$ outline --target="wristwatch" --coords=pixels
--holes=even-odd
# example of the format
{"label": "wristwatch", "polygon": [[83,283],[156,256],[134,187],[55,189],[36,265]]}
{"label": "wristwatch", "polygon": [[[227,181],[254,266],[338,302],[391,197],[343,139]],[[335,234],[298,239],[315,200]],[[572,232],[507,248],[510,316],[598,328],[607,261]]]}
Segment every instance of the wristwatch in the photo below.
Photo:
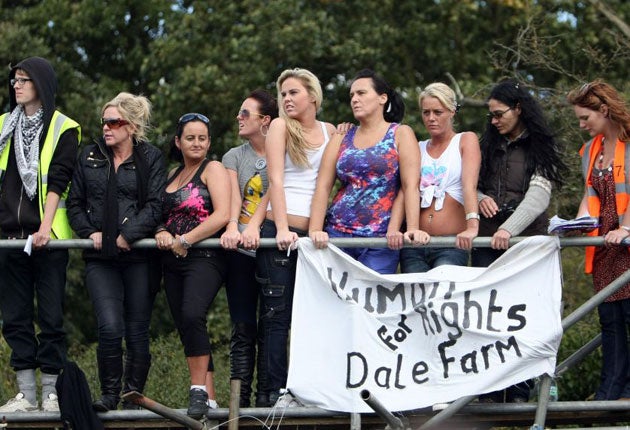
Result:
{"label": "wristwatch", "polygon": [[188,250],[191,246],[191,245],[186,239],[184,235],[183,234],[179,236],[179,239],[180,243],[184,249]]}
{"label": "wristwatch", "polygon": [[469,212],[471,213],[467,213],[465,217],[466,221],[470,220],[471,219],[475,219],[479,220],[480,218],[479,214],[476,212]]}

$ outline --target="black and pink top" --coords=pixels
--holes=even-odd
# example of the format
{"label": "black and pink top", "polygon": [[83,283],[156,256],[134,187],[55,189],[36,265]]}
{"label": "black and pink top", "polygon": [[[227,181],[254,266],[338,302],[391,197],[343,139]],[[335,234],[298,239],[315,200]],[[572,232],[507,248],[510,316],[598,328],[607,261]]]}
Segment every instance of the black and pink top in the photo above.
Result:
{"label": "black and pink top", "polygon": [[[209,192],[206,185],[202,181],[200,177],[205,167],[209,160],[205,160],[201,165],[187,184],[173,192],[168,192],[164,191],[162,195],[162,219],[165,220],[164,227],[173,235],[179,235],[184,234],[193,229],[210,216],[213,211],[212,203]],[[182,164],[178,169],[167,181],[167,186],[174,180],[184,167]]]}

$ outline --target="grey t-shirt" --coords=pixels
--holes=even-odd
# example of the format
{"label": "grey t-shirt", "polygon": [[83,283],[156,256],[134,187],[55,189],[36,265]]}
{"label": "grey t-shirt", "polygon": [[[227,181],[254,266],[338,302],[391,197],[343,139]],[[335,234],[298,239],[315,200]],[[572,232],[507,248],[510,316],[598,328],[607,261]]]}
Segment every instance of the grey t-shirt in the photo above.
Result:
{"label": "grey t-shirt", "polygon": [[242,201],[241,211],[239,217],[239,231],[243,231],[257,208],[268,187],[268,181],[265,157],[257,154],[248,141],[247,143],[231,149],[223,156],[222,162],[226,169],[235,171],[237,174]]}

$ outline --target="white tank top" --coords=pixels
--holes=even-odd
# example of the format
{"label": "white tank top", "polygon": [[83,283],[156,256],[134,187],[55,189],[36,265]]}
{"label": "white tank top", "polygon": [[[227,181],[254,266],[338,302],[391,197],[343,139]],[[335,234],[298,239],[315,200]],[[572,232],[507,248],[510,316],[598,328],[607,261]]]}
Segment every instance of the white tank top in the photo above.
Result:
{"label": "white tank top", "polygon": [[[310,217],[311,200],[315,190],[317,176],[323,153],[329,140],[329,136],[324,122],[320,122],[324,139],[324,143],[318,148],[306,151],[310,167],[299,167],[294,164],[287,153],[285,156],[284,181],[284,186],[287,214],[306,217]],[[271,203],[268,208],[271,209]]]}
{"label": "white tank top", "polygon": [[452,138],[444,152],[436,159],[429,155],[426,148],[430,140],[420,141],[419,144],[421,152],[421,179],[420,183],[421,203],[422,208],[430,207],[434,198],[436,201],[435,206],[435,210],[441,210],[447,193],[458,202],[463,205],[463,189],[461,180],[462,170],[462,159],[460,149],[461,132]]}

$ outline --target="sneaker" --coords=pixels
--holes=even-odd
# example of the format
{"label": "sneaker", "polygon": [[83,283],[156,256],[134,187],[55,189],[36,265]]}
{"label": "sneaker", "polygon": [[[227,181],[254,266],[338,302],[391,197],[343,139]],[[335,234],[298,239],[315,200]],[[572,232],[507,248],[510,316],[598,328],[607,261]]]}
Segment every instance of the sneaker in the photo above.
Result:
{"label": "sneaker", "polygon": [[46,412],[60,412],[60,410],[58,401],[58,397],[55,393],[50,393],[46,399],[43,399],[41,406],[41,409]]}
{"label": "sneaker", "polygon": [[282,409],[298,407],[303,406],[290,392],[287,391],[279,397],[274,406],[274,408],[282,408]]}
{"label": "sneaker", "polygon": [[209,409],[218,409],[219,407],[217,401],[213,399],[208,399],[207,402]]}
{"label": "sneaker", "polygon": [[33,411],[38,409],[36,404],[34,404],[27,400],[22,392],[19,392],[15,397],[10,399],[7,403],[0,407],[0,413],[21,412],[26,412]]}
{"label": "sneaker", "polygon": [[198,388],[194,388],[189,391],[189,406],[187,410],[187,415],[195,419],[200,419],[206,414],[209,409],[208,402],[208,396],[207,392]]}

